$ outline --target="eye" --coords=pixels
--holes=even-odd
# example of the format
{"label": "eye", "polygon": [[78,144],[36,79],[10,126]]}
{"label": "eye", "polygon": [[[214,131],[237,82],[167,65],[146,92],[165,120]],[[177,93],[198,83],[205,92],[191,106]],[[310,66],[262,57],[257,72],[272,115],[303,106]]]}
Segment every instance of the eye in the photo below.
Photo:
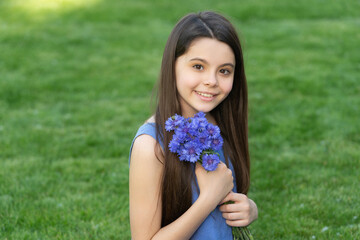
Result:
{"label": "eye", "polygon": [[199,64],[195,64],[194,66],[193,64],[193,68],[197,70],[202,70],[205,68],[203,66]]}
{"label": "eye", "polygon": [[220,69],[220,73],[226,75],[232,74],[231,73],[231,71],[227,69]]}

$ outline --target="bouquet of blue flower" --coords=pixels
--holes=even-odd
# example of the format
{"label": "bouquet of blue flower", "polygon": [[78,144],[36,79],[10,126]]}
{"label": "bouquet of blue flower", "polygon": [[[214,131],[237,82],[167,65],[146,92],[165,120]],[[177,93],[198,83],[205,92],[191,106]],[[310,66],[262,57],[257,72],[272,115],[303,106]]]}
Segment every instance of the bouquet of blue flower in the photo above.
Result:
{"label": "bouquet of blue flower", "polygon": [[[165,124],[165,130],[169,132],[174,131],[173,137],[168,146],[170,151],[178,155],[180,161],[186,161],[194,163],[198,162],[208,171],[214,171],[220,162],[220,158],[219,153],[215,152],[222,148],[223,144],[223,139],[221,136],[219,127],[208,122],[203,112],[199,112],[192,118],[185,118],[182,116],[176,114],[168,119]],[[233,239],[236,240],[248,240],[253,240],[253,237],[247,227],[232,227]],[[230,201],[224,204],[234,203]]]}
{"label": "bouquet of blue flower", "polygon": [[220,134],[220,129],[216,126],[208,122],[203,112],[199,112],[192,118],[185,118],[176,114],[168,119],[165,124],[166,131],[174,131],[173,137],[168,146],[171,152],[176,153],[179,157],[180,161],[186,161],[194,163],[199,161],[207,171],[214,171],[219,163],[220,161],[219,154],[214,151],[222,149],[223,139]]}

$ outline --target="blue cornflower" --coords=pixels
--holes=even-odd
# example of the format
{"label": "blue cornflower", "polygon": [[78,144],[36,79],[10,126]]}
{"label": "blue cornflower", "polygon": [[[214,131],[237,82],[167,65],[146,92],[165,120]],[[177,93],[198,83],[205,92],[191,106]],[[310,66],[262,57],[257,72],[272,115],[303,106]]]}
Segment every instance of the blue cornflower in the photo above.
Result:
{"label": "blue cornflower", "polygon": [[189,135],[190,133],[193,137],[197,137],[199,133],[200,132],[201,132],[200,126],[199,125],[200,123],[198,119],[196,118],[192,118],[188,125],[189,125]]}
{"label": "blue cornflower", "polygon": [[220,150],[223,144],[223,138],[219,135],[217,138],[213,139],[211,139],[211,148],[215,150]]}
{"label": "blue cornflower", "polygon": [[216,126],[211,124],[208,124],[206,127],[206,129],[208,133],[210,138],[218,138],[216,137],[220,136],[220,131],[219,127]]}
{"label": "blue cornflower", "polygon": [[180,161],[186,161],[187,159],[187,149],[183,146],[185,145],[180,145],[180,147],[178,149],[177,153],[179,157]]}
{"label": "blue cornflower", "polygon": [[169,118],[168,119],[165,123],[165,127],[166,131],[172,131],[174,130],[183,124],[184,120],[185,120],[183,116],[176,114],[175,115]]}
{"label": "blue cornflower", "polygon": [[200,159],[200,157],[202,150],[198,142],[196,141],[189,141],[184,144],[184,149],[182,153],[186,155],[186,161],[192,162],[194,163]]}
{"label": "blue cornflower", "polygon": [[174,133],[172,140],[170,141],[168,146],[170,151],[174,153],[176,153],[180,147],[181,143],[182,143],[181,139],[177,138],[177,137]]}
{"label": "blue cornflower", "polygon": [[205,118],[205,113],[201,112],[199,112],[195,114],[194,117],[195,118]]}
{"label": "blue cornflower", "polygon": [[206,118],[205,119],[205,114],[202,112],[198,112],[200,113],[195,114],[195,118],[197,119],[198,123],[198,129],[205,130],[207,125],[209,124]]}
{"label": "blue cornflower", "polygon": [[220,162],[219,156],[216,154],[204,154],[202,157],[202,166],[203,166],[205,170],[210,171],[214,171],[217,167]]}
{"label": "blue cornflower", "polygon": [[184,139],[186,141],[188,141],[190,136],[189,136],[191,129],[190,123],[188,121],[184,121],[183,120],[182,125],[175,129],[175,134],[179,137],[177,138]]}
{"label": "blue cornflower", "polygon": [[182,131],[181,132],[181,128],[177,128],[179,129],[176,129],[174,134],[173,135],[173,139],[176,138],[179,143],[183,143],[187,141],[188,141],[188,137],[189,137],[187,133]]}
{"label": "blue cornflower", "polygon": [[211,148],[211,144],[212,142],[210,138],[209,138],[207,134],[199,134],[198,136],[198,140],[201,145],[203,149],[204,150],[209,149]]}

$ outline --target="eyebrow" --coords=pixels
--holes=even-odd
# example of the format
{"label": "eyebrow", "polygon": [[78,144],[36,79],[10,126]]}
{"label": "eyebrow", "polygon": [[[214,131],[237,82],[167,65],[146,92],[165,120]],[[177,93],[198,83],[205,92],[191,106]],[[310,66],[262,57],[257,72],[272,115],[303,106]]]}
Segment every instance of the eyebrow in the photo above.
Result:
{"label": "eyebrow", "polygon": [[[210,64],[204,59],[200,58],[195,57],[197,58],[193,58],[188,61],[200,61],[206,64]],[[226,63],[222,64],[218,67],[231,66],[233,68],[235,67],[234,64],[230,63]]]}

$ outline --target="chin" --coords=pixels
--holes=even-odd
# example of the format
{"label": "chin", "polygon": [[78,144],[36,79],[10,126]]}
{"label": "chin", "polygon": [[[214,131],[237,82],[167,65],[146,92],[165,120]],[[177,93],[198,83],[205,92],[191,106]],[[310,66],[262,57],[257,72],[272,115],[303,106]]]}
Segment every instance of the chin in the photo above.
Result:
{"label": "chin", "polygon": [[212,111],[215,107],[211,108],[207,107],[208,108],[199,108],[198,107],[197,112],[201,112],[208,113]]}

